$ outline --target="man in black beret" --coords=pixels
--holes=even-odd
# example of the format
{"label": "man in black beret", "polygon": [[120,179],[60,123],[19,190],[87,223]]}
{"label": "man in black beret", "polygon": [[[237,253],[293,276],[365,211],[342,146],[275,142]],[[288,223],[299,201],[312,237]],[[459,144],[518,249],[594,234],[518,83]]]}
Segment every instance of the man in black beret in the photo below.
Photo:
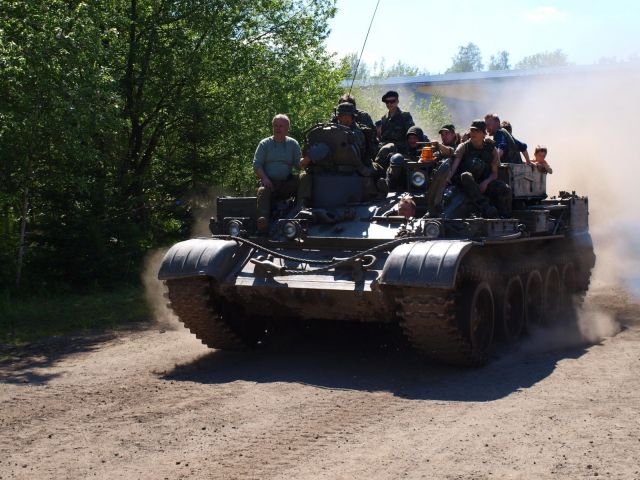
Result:
{"label": "man in black beret", "polygon": [[401,111],[398,105],[399,94],[395,91],[391,90],[382,95],[382,101],[386,104],[388,111],[381,119],[380,146],[391,142],[398,146],[406,144],[406,134],[410,127],[414,126],[415,124],[410,113]]}

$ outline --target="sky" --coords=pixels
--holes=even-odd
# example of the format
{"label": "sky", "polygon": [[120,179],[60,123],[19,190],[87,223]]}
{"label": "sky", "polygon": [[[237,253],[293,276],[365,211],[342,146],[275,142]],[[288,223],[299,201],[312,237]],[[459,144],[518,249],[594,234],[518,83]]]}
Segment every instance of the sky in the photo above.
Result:
{"label": "sky", "polygon": [[[517,0],[494,2],[471,0],[460,0],[456,2],[431,2],[427,0],[381,0],[379,5],[364,52],[363,59],[370,67],[383,59],[388,67],[400,61],[433,74],[444,73],[461,46],[472,42],[481,49],[485,69],[491,56],[502,50],[509,52],[512,67],[525,56],[560,49],[568,55],[568,61],[578,65],[594,64],[604,57],[615,57],[619,60],[626,60],[633,55],[640,56],[640,3],[635,0],[545,0]],[[355,52],[360,53],[376,4],[377,0],[337,0],[337,14],[330,24],[331,33],[326,42],[327,48],[340,56]]]}

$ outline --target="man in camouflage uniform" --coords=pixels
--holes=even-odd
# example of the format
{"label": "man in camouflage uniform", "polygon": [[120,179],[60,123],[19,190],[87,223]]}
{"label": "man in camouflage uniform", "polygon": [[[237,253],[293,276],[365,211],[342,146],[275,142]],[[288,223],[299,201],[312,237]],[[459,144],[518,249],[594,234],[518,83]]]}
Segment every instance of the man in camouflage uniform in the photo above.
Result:
{"label": "man in camouflage uniform", "polygon": [[382,97],[382,101],[386,104],[388,111],[381,119],[380,147],[388,143],[393,143],[397,146],[404,144],[406,141],[406,134],[409,128],[415,125],[410,113],[401,111],[398,105],[398,100],[399,94],[395,91],[388,91]]}
{"label": "man in camouflage uniform", "polygon": [[363,164],[368,167],[372,166],[373,149],[373,145],[371,141],[371,137],[365,133],[368,127],[360,125],[355,121],[356,115],[356,110],[354,104],[347,102],[343,102],[338,107],[336,113],[336,123],[340,124],[349,128],[354,132],[361,159]]}
{"label": "man in camouflage uniform", "polygon": [[[375,126],[373,121],[371,117],[367,112],[357,109],[355,98],[351,95],[345,92],[339,99],[338,105],[344,103],[348,103],[352,104],[355,110],[354,117],[354,121],[358,124],[363,125],[371,129],[375,132]],[[338,114],[336,110],[331,120],[332,123],[337,123],[337,118]]]}
{"label": "man in camouflage uniform", "polygon": [[422,129],[414,125],[407,130],[405,138],[407,139],[403,144],[387,143],[381,147],[375,159],[375,164],[385,171],[389,166],[389,161],[392,155],[396,153],[401,153],[407,161],[419,161],[423,145],[419,143],[429,142],[428,137],[424,134]]}
{"label": "man in camouflage uniform", "polygon": [[269,220],[271,216],[271,204],[273,199],[284,199],[296,194],[298,186],[298,177],[292,174],[293,167],[300,167],[301,151],[299,144],[295,139],[287,136],[290,124],[289,118],[283,114],[279,114],[273,117],[272,126],[273,135],[262,140],[256,149],[253,161],[253,167],[256,174],[260,179],[261,185],[257,190],[258,229],[265,232],[268,228]]}
{"label": "man in camouflage uniform", "polygon": [[[476,205],[480,209],[483,216],[491,218],[497,215],[507,218],[511,216],[511,189],[507,184],[497,179],[498,175],[498,168],[500,163],[498,151],[493,140],[486,138],[486,123],[482,120],[476,120],[471,123],[470,132],[471,138],[458,146],[454,155],[454,160],[449,175],[449,180],[458,185],[464,192]],[[488,197],[494,207],[491,206],[484,195]]]}
{"label": "man in camouflage uniform", "polygon": [[497,148],[500,162],[503,163],[507,163],[522,164],[523,162],[516,144],[513,138],[506,129],[502,128],[499,116],[494,113],[488,113],[484,118],[487,133],[492,136]]}

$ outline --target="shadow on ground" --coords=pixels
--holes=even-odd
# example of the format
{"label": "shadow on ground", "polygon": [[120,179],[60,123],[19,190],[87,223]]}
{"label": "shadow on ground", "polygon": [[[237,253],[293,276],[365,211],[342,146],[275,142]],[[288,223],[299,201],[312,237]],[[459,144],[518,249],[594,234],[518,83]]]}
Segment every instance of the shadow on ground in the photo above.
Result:
{"label": "shadow on ground", "polygon": [[[19,346],[0,344],[0,383],[31,384],[41,384],[46,383],[58,377],[58,374],[41,372],[70,356],[85,353],[89,353],[98,349],[105,343],[111,341],[119,335],[116,331],[93,331],[66,335],[46,338]],[[126,331],[140,331],[149,328],[148,322],[127,323]]]}
{"label": "shadow on ground", "polygon": [[178,366],[163,375],[165,380],[220,384],[241,381],[261,383],[292,382],[330,389],[342,389],[374,392],[385,391],[402,398],[456,401],[489,401],[502,398],[522,389],[528,388],[550,375],[560,360],[578,358],[586,352],[587,344],[545,351],[522,348],[527,342],[511,349],[501,348],[489,364],[480,368],[458,368],[436,364],[420,357],[403,347],[366,343],[348,345],[343,337],[339,343],[303,338],[296,346],[283,351],[257,351],[246,353],[235,353],[214,351],[190,363]]}

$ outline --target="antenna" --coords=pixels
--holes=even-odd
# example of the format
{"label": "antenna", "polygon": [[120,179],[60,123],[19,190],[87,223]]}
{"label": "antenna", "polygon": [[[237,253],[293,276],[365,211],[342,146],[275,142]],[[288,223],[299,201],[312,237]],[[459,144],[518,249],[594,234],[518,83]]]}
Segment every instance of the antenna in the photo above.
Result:
{"label": "antenna", "polygon": [[374,19],[380,2],[380,0],[377,0],[377,3],[373,13],[369,27],[366,35],[360,55],[354,71],[352,81],[348,93],[351,94],[352,88],[356,78],[360,62],[365,48],[366,44],[371,28]]}

